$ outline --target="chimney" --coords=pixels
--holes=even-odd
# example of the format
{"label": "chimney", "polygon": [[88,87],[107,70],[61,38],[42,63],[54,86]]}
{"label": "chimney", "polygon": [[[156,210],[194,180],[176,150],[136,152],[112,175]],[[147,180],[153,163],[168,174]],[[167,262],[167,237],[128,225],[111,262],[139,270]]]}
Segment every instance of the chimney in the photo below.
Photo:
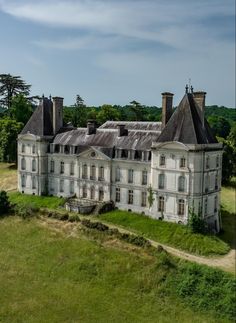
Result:
{"label": "chimney", "polygon": [[162,94],[162,130],[165,127],[170,118],[172,114],[173,102],[173,94],[169,92],[165,92],[163,93]]}
{"label": "chimney", "polygon": [[53,97],[53,132],[55,135],[58,131],[63,125],[63,98],[59,97]]}
{"label": "chimney", "polygon": [[96,132],[96,122],[93,120],[88,120],[87,125],[87,135],[95,134]]}
{"label": "chimney", "polygon": [[125,124],[118,124],[118,136],[120,137],[129,135],[128,134],[128,129],[125,128]]}
{"label": "chimney", "polygon": [[196,91],[198,92],[193,92],[193,96],[195,101],[200,109],[201,114],[200,118],[201,117],[202,124],[204,125],[204,121],[205,107],[205,102],[206,92],[202,91]]}

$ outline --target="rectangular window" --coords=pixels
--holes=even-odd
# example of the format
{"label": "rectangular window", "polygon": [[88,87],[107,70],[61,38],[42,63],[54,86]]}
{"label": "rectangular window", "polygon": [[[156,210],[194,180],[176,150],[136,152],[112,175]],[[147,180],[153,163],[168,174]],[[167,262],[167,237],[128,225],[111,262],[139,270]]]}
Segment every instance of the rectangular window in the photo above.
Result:
{"label": "rectangular window", "polygon": [[120,181],[120,169],[118,166],[116,169],[116,176],[115,181],[118,182]]}
{"label": "rectangular window", "polygon": [[142,200],[141,201],[141,205],[142,207],[146,207],[147,205],[147,194],[144,190],[141,194],[142,194],[141,198]]}
{"label": "rectangular window", "polygon": [[63,174],[64,174],[64,162],[61,162],[60,165],[60,173]]}
{"label": "rectangular window", "polygon": [[181,198],[178,202],[178,215],[184,215],[185,213],[185,201],[182,199]]}
{"label": "rectangular window", "polygon": [[36,150],[36,148],[34,144],[32,147],[32,154],[35,154]]}
{"label": "rectangular window", "polygon": [[90,169],[91,174],[90,172],[90,178],[91,180],[95,180],[96,178],[96,166],[94,165],[92,165]]}
{"label": "rectangular window", "polygon": [[166,159],[164,155],[161,155],[160,158],[160,166],[165,166],[166,164]]}
{"label": "rectangular window", "polygon": [[87,175],[88,177],[87,172],[87,165],[85,164],[83,164],[82,169],[82,177],[83,179],[87,179]]}
{"label": "rectangular window", "polygon": [[133,190],[128,190],[128,204],[133,204]]}
{"label": "rectangular window", "polygon": [[207,215],[208,207],[208,201],[206,197],[204,205],[204,211],[205,217]]}
{"label": "rectangular window", "polygon": [[209,156],[207,156],[206,161],[206,169],[209,169],[210,165],[210,160]]}
{"label": "rectangular window", "polygon": [[53,173],[54,173],[55,164],[54,160],[51,160],[50,165],[50,172]]}
{"label": "rectangular window", "polygon": [[73,177],[74,173],[74,164],[73,161],[70,165],[70,175],[72,175]]}
{"label": "rectangular window", "polygon": [[133,169],[129,169],[128,172],[128,183],[133,183],[133,171],[134,173]]}
{"label": "rectangular window", "polygon": [[104,199],[104,192],[103,188],[100,188],[99,191],[99,201],[103,201]]}
{"label": "rectangular window", "polygon": [[23,174],[21,178],[21,183],[23,189],[26,185],[26,176],[24,175]]}
{"label": "rectangular window", "polygon": [[36,178],[34,175],[32,178],[32,189],[36,189]]}
{"label": "rectangular window", "polygon": [[164,212],[164,197],[160,196],[158,199],[158,211],[160,212]]}
{"label": "rectangular window", "polygon": [[102,166],[100,167],[99,168],[99,181],[103,181],[104,179],[104,167]]}
{"label": "rectangular window", "polygon": [[83,186],[82,191],[82,196],[83,198],[87,198],[87,187],[85,186]]}
{"label": "rectangular window", "polygon": [[165,175],[163,174],[159,174],[159,181],[158,185],[159,189],[164,189],[165,183]]}
{"label": "rectangular window", "polygon": [[70,194],[74,194],[74,181],[70,181]]}
{"label": "rectangular window", "polygon": [[185,168],[186,166],[186,160],[183,156],[180,160],[180,168]]}
{"label": "rectangular window", "polygon": [[60,180],[60,192],[64,192],[64,180]]}
{"label": "rectangular window", "polygon": [[146,171],[142,171],[142,185],[147,185],[147,171],[145,170]]}
{"label": "rectangular window", "polygon": [[54,192],[54,183],[53,179],[50,179],[49,183],[50,191],[53,192]]}
{"label": "rectangular window", "polygon": [[120,188],[116,188],[116,202],[120,202]]}

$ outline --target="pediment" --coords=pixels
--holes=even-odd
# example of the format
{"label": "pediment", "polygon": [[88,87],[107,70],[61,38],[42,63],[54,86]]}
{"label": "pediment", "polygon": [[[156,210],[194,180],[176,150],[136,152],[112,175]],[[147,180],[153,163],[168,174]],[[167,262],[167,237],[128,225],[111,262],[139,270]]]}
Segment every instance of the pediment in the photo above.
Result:
{"label": "pediment", "polygon": [[80,157],[78,158],[83,158],[93,160],[110,160],[110,158],[102,152],[97,149],[94,147],[89,147],[89,148],[78,155]]}
{"label": "pediment", "polygon": [[182,143],[177,141],[173,141],[169,142],[159,143],[153,146],[154,147],[159,150],[160,149],[177,150],[183,150],[187,151],[191,148],[188,147],[188,145]]}
{"label": "pediment", "polygon": [[30,133],[25,133],[27,134],[22,134],[18,136],[18,140],[26,140],[35,141],[39,139],[40,139],[40,137]]}

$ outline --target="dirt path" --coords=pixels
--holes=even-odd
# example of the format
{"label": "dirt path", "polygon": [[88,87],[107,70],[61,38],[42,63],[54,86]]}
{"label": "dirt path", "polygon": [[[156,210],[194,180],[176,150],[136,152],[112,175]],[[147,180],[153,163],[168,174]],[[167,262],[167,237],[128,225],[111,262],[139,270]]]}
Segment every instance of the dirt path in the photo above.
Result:
{"label": "dirt path", "polygon": [[[216,267],[229,272],[236,274],[236,251],[235,249],[231,249],[229,253],[225,255],[221,256],[213,257],[209,257],[194,255],[186,252],[166,245],[155,241],[150,239],[148,239],[153,247],[157,247],[159,245],[163,247],[167,252],[174,256],[190,261],[197,263],[206,265],[212,267]],[[106,222],[106,226],[107,225],[111,228],[117,228],[120,232],[125,233],[136,234],[133,232],[123,228],[120,226],[112,224],[112,225]]]}
{"label": "dirt path", "polygon": [[[162,244],[150,239],[148,239],[153,247],[157,247],[159,245],[163,247],[167,252],[174,256],[190,261],[200,264],[206,265],[211,267],[215,267],[232,273],[236,272],[235,267],[236,269],[236,250],[231,249],[229,253],[223,256],[213,257],[207,257],[194,255],[178,249]],[[54,220],[42,217],[40,221],[42,225],[47,226],[56,231],[64,232],[68,236],[76,237],[78,233],[77,229],[80,224],[78,223],[70,223],[72,222]],[[104,221],[100,221],[102,222],[111,228],[116,228],[122,233],[136,234],[135,233],[120,226],[108,223]],[[94,219],[89,219],[92,221],[97,221]],[[82,218],[86,217],[80,216]]]}

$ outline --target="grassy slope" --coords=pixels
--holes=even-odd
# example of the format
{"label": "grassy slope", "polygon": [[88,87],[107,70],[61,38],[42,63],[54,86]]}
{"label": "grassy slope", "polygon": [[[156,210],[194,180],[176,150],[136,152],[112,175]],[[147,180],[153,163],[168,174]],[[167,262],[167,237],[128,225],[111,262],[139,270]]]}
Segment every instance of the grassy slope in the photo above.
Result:
{"label": "grassy slope", "polygon": [[[191,300],[194,305],[196,301],[188,295],[189,288],[181,284],[181,293],[186,295],[186,303],[182,302],[175,294],[175,288],[173,288],[173,280],[184,280],[186,269],[185,263],[180,263],[180,270],[176,276],[169,271],[166,261],[162,262],[140,250],[136,252],[119,248],[113,244],[104,243],[99,237],[92,238],[86,234],[79,231],[77,239],[68,234],[66,239],[62,233],[38,226],[38,220],[23,221],[15,217],[10,217],[0,220],[0,289],[0,320],[6,323],[21,322],[58,322],[99,322],[103,323],[108,322],[189,322],[230,322],[226,319],[222,319],[207,311],[195,312],[187,306]],[[211,283],[209,280],[209,292],[219,295],[224,299],[230,296],[220,292],[218,287],[211,289]],[[204,302],[201,297],[199,301]],[[189,276],[194,277],[194,273]],[[198,281],[194,278],[194,282]]]}
{"label": "grassy slope", "polygon": [[17,188],[17,172],[16,167],[14,164],[0,163],[0,190],[4,190],[9,191],[18,189]]}
{"label": "grassy slope", "polygon": [[186,227],[173,223],[168,223],[163,221],[159,221],[137,214],[131,213],[124,211],[114,211],[99,216],[102,220],[123,226],[123,227],[128,228],[136,232],[161,243],[166,244],[183,250],[202,255],[226,254],[229,250],[229,246],[224,242],[217,238],[212,236],[208,236],[197,234],[192,234]]}

